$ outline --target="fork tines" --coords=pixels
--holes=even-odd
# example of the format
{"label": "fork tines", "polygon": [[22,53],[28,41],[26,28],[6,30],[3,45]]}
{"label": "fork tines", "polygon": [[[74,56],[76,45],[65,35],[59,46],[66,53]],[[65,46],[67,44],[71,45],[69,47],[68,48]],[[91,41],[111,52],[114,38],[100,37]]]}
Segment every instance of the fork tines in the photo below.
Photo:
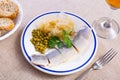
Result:
{"label": "fork tines", "polygon": [[102,57],[101,57],[99,62],[101,62],[101,65],[104,65],[110,62],[118,52],[116,52],[112,47],[110,50],[106,52],[106,54]]}

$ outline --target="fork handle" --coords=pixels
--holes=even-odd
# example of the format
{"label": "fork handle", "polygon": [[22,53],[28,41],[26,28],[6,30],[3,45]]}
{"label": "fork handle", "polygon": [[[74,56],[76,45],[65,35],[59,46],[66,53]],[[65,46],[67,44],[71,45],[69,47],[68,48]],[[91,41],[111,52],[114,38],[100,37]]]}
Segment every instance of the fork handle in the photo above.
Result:
{"label": "fork handle", "polygon": [[93,70],[93,68],[91,67],[89,68],[85,71],[77,78],[74,80],[82,80],[83,77],[89,72]]}

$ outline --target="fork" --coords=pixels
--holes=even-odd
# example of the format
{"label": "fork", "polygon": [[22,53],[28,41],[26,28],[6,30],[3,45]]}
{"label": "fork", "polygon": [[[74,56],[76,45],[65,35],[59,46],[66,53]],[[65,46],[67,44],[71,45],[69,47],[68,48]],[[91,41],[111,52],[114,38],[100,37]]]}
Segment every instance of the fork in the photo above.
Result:
{"label": "fork", "polygon": [[117,52],[112,48],[106,52],[106,54],[101,57],[89,68],[84,72],[76,79],[74,80],[82,80],[82,79],[85,75],[86,74],[91,71],[94,70],[99,70],[103,68],[103,66],[110,62],[118,52]]}

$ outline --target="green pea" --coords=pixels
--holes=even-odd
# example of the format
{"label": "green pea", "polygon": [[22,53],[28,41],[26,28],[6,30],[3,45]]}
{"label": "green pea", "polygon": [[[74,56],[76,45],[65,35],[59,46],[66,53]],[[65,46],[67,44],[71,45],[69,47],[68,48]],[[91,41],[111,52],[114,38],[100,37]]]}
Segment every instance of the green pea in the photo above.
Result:
{"label": "green pea", "polygon": [[34,29],[32,32],[32,39],[30,39],[31,42],[34,46],[36,51],[41,52],[43,54],[44,54],[46,49],[47,49],[48,45],[48,40],[50,39],[51,35],[49,33],[45,33],[39,29]]}

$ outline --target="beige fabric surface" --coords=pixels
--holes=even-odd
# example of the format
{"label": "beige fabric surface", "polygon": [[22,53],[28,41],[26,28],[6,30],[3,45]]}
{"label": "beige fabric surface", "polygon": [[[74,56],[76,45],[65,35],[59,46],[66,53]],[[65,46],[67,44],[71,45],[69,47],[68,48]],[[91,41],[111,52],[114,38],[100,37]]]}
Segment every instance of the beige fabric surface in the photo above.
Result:
{"label": "beige fabric surface", "polygon": [[95,19],[97,19],[101,17],[109,17],[115,19],[120,25],[120,10],[111,10],[110,8],[105,1],[106,0],[19,0],[19,1],[21,4],[22,5],[24,14],[22,23],[15,33],[6,39],[1,41],[0,42],[0,80],[73,80],[77,77],[89,67],[97,59],[104,54],[107,50],[111,48],[115,48],[119,53],[112,61],[101,70],[93,71],[89,73],[85,76],[83,80],[120,80],[120,34],[114,39],[110,40],[108,39],[104,39],[98,38],[98,48],[97,53],[95,57],[89,66],[84,69],[80,72],[77,72],[77,73],[65,76],[57,76],[49,75],[37,70],[28,63],[22,53],[20,45],[20,40],[21,34],[23,29],[30,20],[37,15],[47,12],[52,11],[66,11],[74,13],[80,16],[86,20],[91,26]]}

